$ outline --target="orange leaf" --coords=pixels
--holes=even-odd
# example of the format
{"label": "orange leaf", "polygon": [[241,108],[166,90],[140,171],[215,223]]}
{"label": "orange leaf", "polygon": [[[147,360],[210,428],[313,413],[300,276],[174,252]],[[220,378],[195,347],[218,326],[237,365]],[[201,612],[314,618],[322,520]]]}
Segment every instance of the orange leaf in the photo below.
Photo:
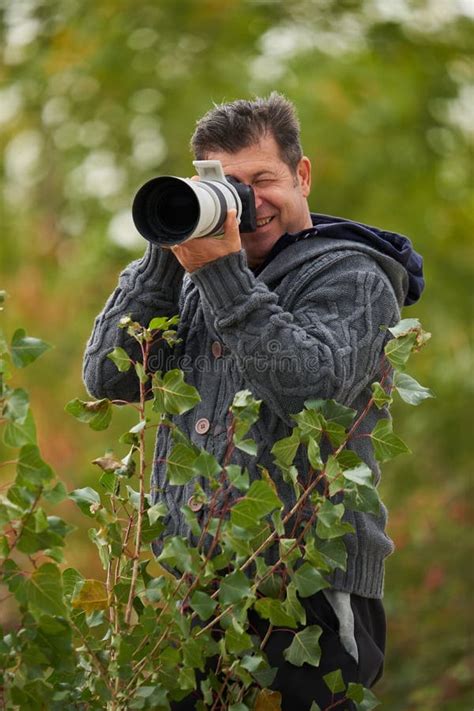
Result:
{"label": "orange leaf", "polygon": [[107,608],[109,604],[109,601],[105,584],[99,580],[85,580],[80,592],[71,602],[73,608],[79,608],[83,609],[87,612],[91,612],[95,610],[102,610]]}
{"label": "orange leaf", "polygon": [[281,702],[282,698],[280,692],[269,690],[271,689],[263,689],[259,691],[254,708],[254,711],[281,711]]}

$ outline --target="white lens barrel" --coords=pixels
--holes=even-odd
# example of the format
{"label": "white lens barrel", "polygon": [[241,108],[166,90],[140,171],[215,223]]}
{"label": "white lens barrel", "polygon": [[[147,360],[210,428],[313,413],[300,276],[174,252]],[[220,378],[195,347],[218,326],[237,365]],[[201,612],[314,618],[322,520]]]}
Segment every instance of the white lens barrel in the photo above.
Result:
{"label": "white lens barrel", "polygon": [[190,185],[195,193],[199,203],[200,211],[198,222],[191,235],[187,239],[193,239],[213,234],[219,224],[224,222],[229,209],[233,208],[237,210],[237,217],[239,220],[242,212],[242,205],[238,193],[230,183],[217,181],[196,181],[186,179],[187,184]]}
{"label": "white lens barrel", "polygon": [[222,234],[228,210],[233,208],[237,210],[237,218],[241,220],[242,204],[238,191],[225,177],[221,166],[219,171],[213,164],[217,161],[206,161],[207,177],[196,180],[174,176],[161,176],[150,180],[141,187],[135,196],[132,208],[132,217],[139,232],[151,242],[163,246],[177,245],[189,239]]}

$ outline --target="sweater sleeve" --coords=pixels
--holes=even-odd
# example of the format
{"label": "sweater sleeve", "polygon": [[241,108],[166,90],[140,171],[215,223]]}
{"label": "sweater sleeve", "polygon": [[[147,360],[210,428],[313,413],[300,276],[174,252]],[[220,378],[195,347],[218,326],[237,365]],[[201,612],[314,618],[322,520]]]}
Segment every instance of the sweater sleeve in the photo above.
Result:
{"label": "sweater sleeve", "polygon": [[[129,264],[120,275],[117,287],[108,299],[101,313],[96,317],[92,333],[86,347],[83,365],[83,379],[89,393],[98,398],[118,399],[133,402],[139,400],[139,381],[133,369],[121,373],[107,356],[114,348],[119,346],[125,349],[134,360],[141,360],[139,344],[117,325],[121,318],[127,315],[146,326],[154,316],[172,316],[178,313],[178,304],[184,270],[171,252],[150,244],[143,257]],[[163,342],[155,347],[152,353],[159,370],[169,354],[168,346]]]}
{"label": "sweater sleeve", "polygon": [[325,263],[325,256],[291,272],[286,283],[291,294],[291,312],[283,309],[279,303],[279,296],[248,269],[243,252],[232,254],[208,264],[191,275],[213,312],[216,330],[235,358],[249,389],[283,419],[301,410],[307,398],[331,398],[346,404],[352,402],[375,376],[380,368],[380,361],[387,335],[380,326],[394,324],[400,316],[394,292],[386,275],[370,256],[353,251],[332,253]]}

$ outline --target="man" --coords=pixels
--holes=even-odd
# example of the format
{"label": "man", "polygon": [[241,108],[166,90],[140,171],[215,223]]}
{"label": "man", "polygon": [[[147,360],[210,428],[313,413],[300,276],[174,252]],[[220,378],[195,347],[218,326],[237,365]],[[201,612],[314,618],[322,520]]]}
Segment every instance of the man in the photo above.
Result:
{"label": "man", "polygon": [[[258,225],[254,233],[240,234],[234,210],[228,212],[223,239],[197,238],[166,250],[150,244],[144,257],[128,266],[97,321],[85,354],[84,377],[88,389],[94,396],[130,400],[136,399],[139,385],[133,373],[120,373],[106,356],[116,346],[133,347],[123,330],[117,330],[118,319],[127,314],[145,324],[154,316],[180,314],[179,337],[183,340],[174,352],[177,365],[184,354],[197,366],[190,368],[185,379],[199,389],[202,399],[197,407],[174,420],[190,439],[222,461],[227,442],[228,409],[236,391],[246,388],[262,401],[261,417],[250,433],[260,446],[256,460],[237,449],[233,461],[249,468],[251,476],[257,476],[257,464],[268,468],[284,501],[291,507],[294,495],[275,466],[270,451],[276,441],[290,434],[291,415],[300,411],[308,398],[331,398],[362,412],[371,394],[371,383],[380,378],[381,357],[386,337],[380,326],[397,323],[401,305],[416,301],[422,288],[421,262],[406,238],[347,220],[310,213],[307,200],[311,185],[311,163],[301,150],[298,122],[292,104],[275,92],[266,99],[238,101],[215,107],[199,121],[191,142],[197,159],[220,159],[226,174],[254,187]],[[347,511],[347,519],[356,531],[345,538],[348,556],[346,570],[337,569],[331,578],[332,588],[303,600],[308,623],[323,627],[321,667],[295,667],[283,659],[283,651],[293,639],[289,633],[270,634],[265,649],[271,665],[279,668],[272,688],[282,692],[282,709],[309,709],[314,700],[323,708],[332,700],[321,676],[340,667],[346,682],[359,682],[370,688],[382,673],[385,642],[385,620],[382,603],[384,560],[394,548],[385,531],[386,513],[384,508],[380,516]],[[169,508],[168,533],[189,534],[181,509],[193,493],[193,483],[182,487],[170,486],[159,462],[165,459],[170,447],[169,432],[160,427],[155,458],[154,483]],[[379,478],[380,473],[368,437],[358,436],[351,445]],[[363,436],[385,413],[372,408],[356,433]],[[267,624],[254,613],[251,623],[264,638]],[[301,452],[294,463],[301,472],[309,466]],[[192,699],[174,708],[193,708]],[[197,367],[198,357],[205,358],[208,367]]]}

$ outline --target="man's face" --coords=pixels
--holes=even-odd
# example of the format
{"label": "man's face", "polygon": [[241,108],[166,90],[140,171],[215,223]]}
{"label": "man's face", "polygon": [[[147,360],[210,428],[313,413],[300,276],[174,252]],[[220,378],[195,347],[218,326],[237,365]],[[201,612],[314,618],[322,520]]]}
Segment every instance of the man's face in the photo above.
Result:
{"label": "man's face", "polygon": [[295,175],[287,164],[281,160],[278,147],[272,135],[266,135],[257,143],[232,154],[222,151],[211,151],[206,154],[206,159],[221,161],[225,173],[253,187],[255,194],[257,221],[256,232],[241,234],[242,245],[246,252],[249,265],[255,267],[262,263],[278,239],[286,232],[297,232],[312,226],[307,200],[310,191],[311,179],[311,167],[309,159],[305,157],[299,163]]}

